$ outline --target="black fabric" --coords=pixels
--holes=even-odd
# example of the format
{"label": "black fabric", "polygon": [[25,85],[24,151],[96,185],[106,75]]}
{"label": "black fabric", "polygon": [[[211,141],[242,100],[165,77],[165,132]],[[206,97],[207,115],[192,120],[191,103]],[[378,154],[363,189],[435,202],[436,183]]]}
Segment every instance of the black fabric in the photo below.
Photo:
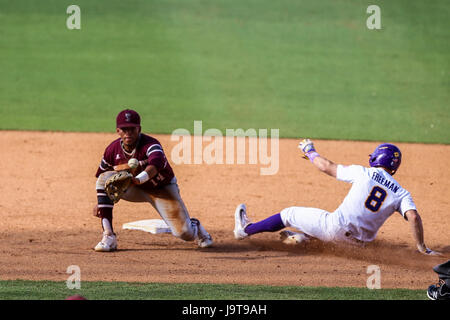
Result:
{"label": "black fabric", "polygon": [[444,280],[447,287],[448,289],[450,286],[450,260],[448,260],[448,261],[441,264],[435,266],[433,269],[438,275],[440,279]]}

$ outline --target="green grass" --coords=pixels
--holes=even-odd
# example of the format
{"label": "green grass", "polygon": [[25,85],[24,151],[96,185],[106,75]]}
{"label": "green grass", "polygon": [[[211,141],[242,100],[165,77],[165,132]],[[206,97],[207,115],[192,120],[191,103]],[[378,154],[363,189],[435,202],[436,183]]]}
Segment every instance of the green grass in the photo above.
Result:
{"label": "green grass", "polygon": [[[155,133],[170,133],[177,128],[185,128],[193,132],[193,120],[203,120],[203,128],[279,128],[281,137],[308,136],[314,138],[450,143],[450,41],[450,7],[447,0],[348,1],[344,0],[305,1],[273,0],[189,0],[128,0],[80,0],[76,2],[81,7],[81,30],[67,30],[66,25],[68,0],[21,1],[0,1],[0,129],[86,131],[114,131],[114,116],[125,106],[131,106],[142,114],[144,131]],[[381,7],[381,30],[366,29],[367,6],[375,3]]]}
{"label": "green grass", "polygon": [[0,300],[62,300],[71,295],[79,294],[90,300],[423,300],[427,299],[425,290],[389,289],[370,290],[365,288],[339,288],[286,286],[282,287],[272,286],[229,285],[211,284],[179,284],[145,283],[107,282],[90,282],[82,281],[80,289],[68,289],[65,282],[12,280],[10,281],[0,281]]}

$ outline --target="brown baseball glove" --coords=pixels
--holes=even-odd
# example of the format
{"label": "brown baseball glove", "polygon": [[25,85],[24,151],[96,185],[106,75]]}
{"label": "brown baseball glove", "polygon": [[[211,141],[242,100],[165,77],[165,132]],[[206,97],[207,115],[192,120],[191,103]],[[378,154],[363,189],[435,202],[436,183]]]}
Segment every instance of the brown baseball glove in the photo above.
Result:
{"label": "brown baseball glove", "polygon": [[124,170],[118,172],[114,174],[109,178],[107,180],[105,184],[105,191],[109,198],[115,203],[119,201],[130,185],[132,181],[133,175],[129,172]]}

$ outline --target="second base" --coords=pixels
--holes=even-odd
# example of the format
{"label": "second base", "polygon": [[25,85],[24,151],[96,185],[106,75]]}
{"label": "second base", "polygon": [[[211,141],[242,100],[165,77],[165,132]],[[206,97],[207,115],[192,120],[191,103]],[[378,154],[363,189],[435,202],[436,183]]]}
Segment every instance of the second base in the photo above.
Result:
{"label": "second base", "polygon": [[151,233],[154,234],[167,233],[171,233],[170,227],[163,221],[165,220],[157,219],[150,219],[148,220],[141,220],[127,223],[123,224],[122,229],[134,230],[138,230]]}

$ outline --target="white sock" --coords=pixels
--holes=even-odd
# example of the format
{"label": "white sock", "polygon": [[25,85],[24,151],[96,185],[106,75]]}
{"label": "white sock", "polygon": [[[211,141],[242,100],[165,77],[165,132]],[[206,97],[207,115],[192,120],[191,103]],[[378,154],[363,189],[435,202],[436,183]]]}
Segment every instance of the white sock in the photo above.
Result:
{"label": "white sock", "polygon": [[102,225],[106,234],[109,235],[113,235],[112,227],[108,219],[104,218],[102,220]]}

